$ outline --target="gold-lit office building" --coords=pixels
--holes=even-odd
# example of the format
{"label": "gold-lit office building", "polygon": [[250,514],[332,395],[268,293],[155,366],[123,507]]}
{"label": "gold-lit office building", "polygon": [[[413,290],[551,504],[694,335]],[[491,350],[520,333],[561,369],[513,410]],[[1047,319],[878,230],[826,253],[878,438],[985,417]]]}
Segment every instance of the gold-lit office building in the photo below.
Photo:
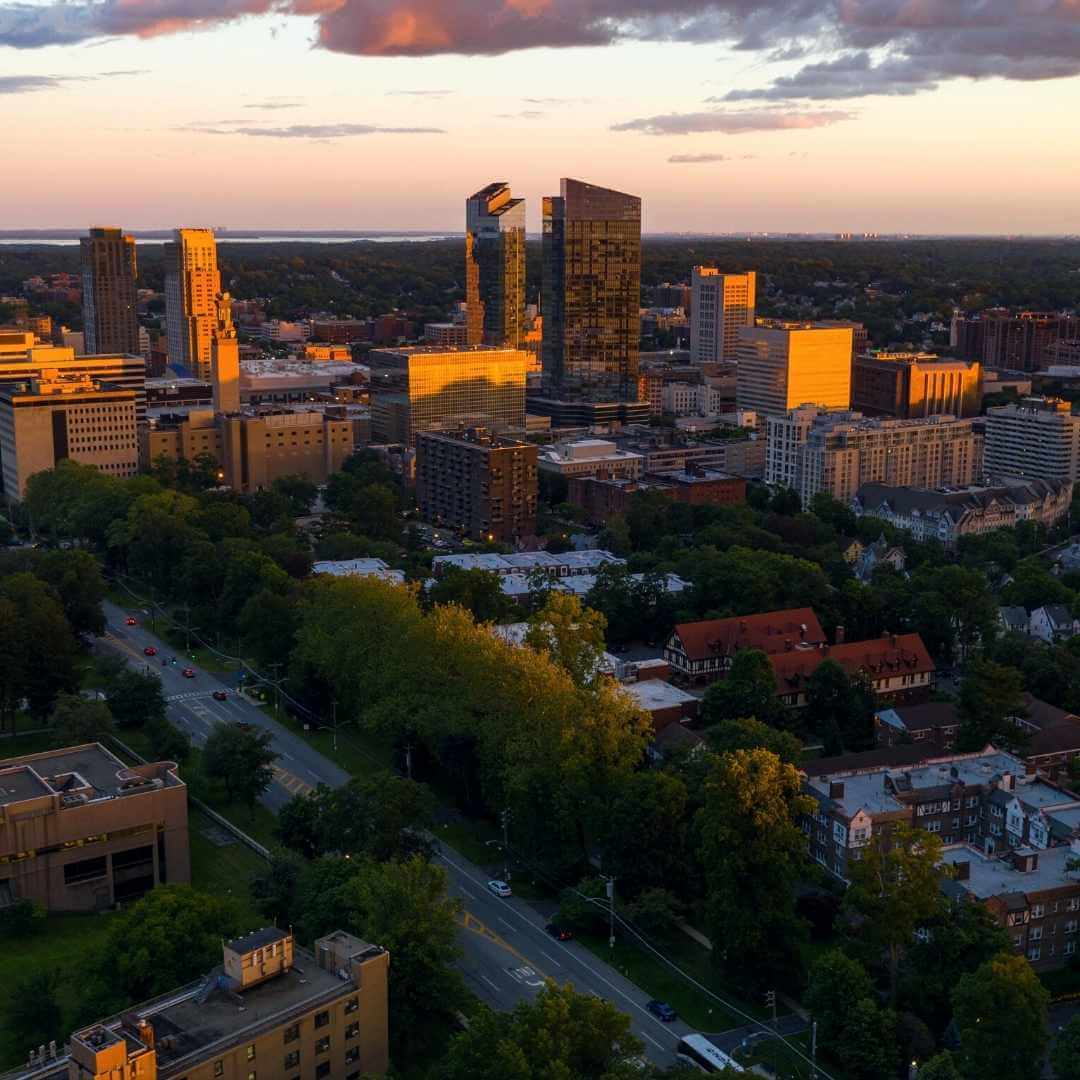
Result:
{"label": "gold-lit office building", "polygon": [[165,289],[169,358],[171,363],[185,368],[198,378],[208,381],[211,377],[212,345],[218,325],[219,311],[218,298],[222,291],[217,259],[217,246],[213,231],[205,228],[184,228],[175,230],[173,241],[165,245]]}
{"label": "gold-lit office building", "polygon": [[458,349],[419,346],[390,350],[373,350],[370,355],[372,395],[372,440],[377,443],[415,445],[417,432],[469,426],[486,427],[497,431],[524,430],[526,373],[531,357],[527,351],[508,347],[481,347]]}
{"label": "gold-lit office building", "polygon": [[570,179],[562,179],[560,195],[543,199],[542,363],[545,398],[599,401],[637,401],[640,336],[641,202],[637,197]]}
{"label": "gold-lit office building", "polygon": [[851,399],[852,348],[852,328],[823,327],[810,323],[759,320],[757,326],[740,329],[736,351],[738,364],[736,392],[737,407],[764,415],[783,415],[803,404],[812,404],[834,409],[848,409]]}
{"label": "gold-lit office building", "polygon": [[524,340],[526,243],[525,200],[512,197],[509,184],[496,181],[470,197],[466,203],[466,290],[467,344],[519,347]]}
{"label": "gold-lit office building", "polygon": [[934,354],[872,352],[856,357],[853,373],[852,408],[869,416],[883,416],[904,419],[944,415],[963,417],[976,416],[981,412],[982,374],[980,362],[943,359]]}
{"label": "gold-lit office building", "polygon": [[106,353],[141,354],[136,310],[137,299],[136,288],[137,262],[134,238],[125,234],[118,228],[94,227],[80,241],[85,352],[89,354]]}

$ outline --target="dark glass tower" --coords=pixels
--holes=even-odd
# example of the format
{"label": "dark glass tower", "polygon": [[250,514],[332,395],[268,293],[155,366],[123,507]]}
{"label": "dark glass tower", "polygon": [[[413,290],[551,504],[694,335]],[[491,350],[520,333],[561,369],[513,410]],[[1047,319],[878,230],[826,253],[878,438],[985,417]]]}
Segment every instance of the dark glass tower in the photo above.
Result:
{"label": "dark glass tower", "polygon": [[140,355],[138,324],[136,312],[136,278],[137,270],[135,240],[117,228],[94,227],[80,240],[82,273],[85,350],[87,355],[114,353]]}
{"label": "dark glass tower", "polygon": [[543,198],[542,356],[545,397],[590,401],[636,401],[640,335],[641,198],[570,179],[562,179],[560,196]]}
{"label": "dark glass tower", "polygon": [[525,200],[512,198],[509,186],[504,182],[494,182],[470,197],[466,203],[466,286],[468,345],[520,346],[524,337],[525,264]]}

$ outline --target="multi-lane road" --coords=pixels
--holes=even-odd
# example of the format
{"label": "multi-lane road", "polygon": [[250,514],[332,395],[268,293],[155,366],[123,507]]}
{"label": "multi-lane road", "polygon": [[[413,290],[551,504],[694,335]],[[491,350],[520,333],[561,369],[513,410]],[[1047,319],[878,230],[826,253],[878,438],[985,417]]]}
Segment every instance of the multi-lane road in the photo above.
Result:
{"label": "multi-lane road", "polygon": [[[680,1021],[665,1024],[646,1010],[648,995],[576,941],[558,942],[545,931],[546,917],[533,906],[517,898],[498,898],[487,889],[488,874],[444,845],[438,856],[448,873],[450,893],[462,901],[463,915],[460,940],[463,951],[460,967],[473,992],[495,1008],[507,1009],[536,995],[547,979],[571,983],[579,990],[601,996],[629,1015],[649,1058],[661,1065],[673,1064],[676,1039],[690,1029]],[[138,606],[127,609],[106,603],[108,629],[101,646],[122,655],[133,668],[148,670],[161,678],[170,721],[189,734],[196,745],[202,745],[216,724],[246,722],[270,732],[278,758],[274,781],[262,801],[275,812],[294,795],[310,790],[320,783],[338,787],[348,781],[349,773],[310,746],[305,739],[238,694],[233,686],[199,667],[151,633],[148,618]],[[227,690],[228,698],[220,702],[212,697],[214,691]],[[195,678],[184,678],[183,667],[195,668]],[[145,656],[146,647],[157,648],[157,655]],[[129,615],[138,620],[135,626],[125,625]],[[178,663],[161,663],[175,655]]]}

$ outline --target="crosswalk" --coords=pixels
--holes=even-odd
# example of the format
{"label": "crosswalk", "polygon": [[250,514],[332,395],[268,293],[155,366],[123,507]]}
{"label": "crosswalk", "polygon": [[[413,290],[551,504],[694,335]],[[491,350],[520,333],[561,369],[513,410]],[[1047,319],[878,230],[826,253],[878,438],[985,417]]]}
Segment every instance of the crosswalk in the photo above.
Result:
{"label": "crosswalk", "polygon": [[314,790],[312,786],[293,774],[275,764],[272,769],[276,782],[293,795],[308,794]]}
{"label": "crosswalk", "polygon": [[178,693],[165,696],[165,702],[182,702],[210,698],[212,691],[208,690],[198,690]]}

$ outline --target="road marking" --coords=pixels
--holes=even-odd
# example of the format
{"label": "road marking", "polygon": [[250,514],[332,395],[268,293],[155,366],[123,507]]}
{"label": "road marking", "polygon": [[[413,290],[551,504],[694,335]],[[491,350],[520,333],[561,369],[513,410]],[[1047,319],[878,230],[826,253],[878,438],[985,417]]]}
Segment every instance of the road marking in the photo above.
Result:
{"label": "road marking", "polygon": [[278,784],[291,794],[307,794],[314,790],[311,786],[301,779],[278,766],[274,765],[272,769],[274,777]]}
{"label": "road marking", "polygon": [[550,960],[554,964],[559,967],[563,966],[557,959],[543,949],[538,949],[539,952]]}
{"label": "road marking", "polygon": [[642,1036],[659,1049],[663,1051],[667,1048],[657,1040],[644,1031],[641,1031]]}
{"label": "road marking", "polygon": [[496,983],[483,973],[480,973],[480,978],[482,979],[498,993],[500,993],[500,987]]}
{"label": "road marking", "polygon": [[499,916],[498,919],[503,925],[507,927],[510,932],[516,932],[516,927],[514,926],[506,920]]}
{"label": "road marking", "polygon": [[469,899],[475,902],[477,898],[471,893],[466,889],[460,887],[460,891]]}

